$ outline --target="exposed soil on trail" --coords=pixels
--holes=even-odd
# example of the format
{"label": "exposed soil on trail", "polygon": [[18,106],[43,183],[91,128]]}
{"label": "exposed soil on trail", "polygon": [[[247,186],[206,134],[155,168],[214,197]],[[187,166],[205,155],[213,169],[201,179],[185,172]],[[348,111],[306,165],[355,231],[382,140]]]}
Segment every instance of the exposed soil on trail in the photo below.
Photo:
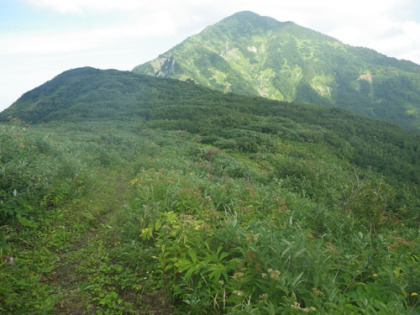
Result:
{"label": "exposed soil on trail", "polygon": [[[122,289],[110,281],[115,275],[112,268],[116,265],[121,266],[127,265],[124,261],[118,262],[107,253],[119,244],[119,237],[116,226],[118,217],[125,205],[128,186],[123,179],[118,178],[108,184],[112,186],[111,192],[101,204],[107,205],[102,209],[91,211],[98,213],[91,221],[89,230],[79,235],[66,250],[58,254],[58,259],[50,275],[45,278],[45,282],[53,288],[53,293],[59,297],[59,301],[54,310],[54,314],[86,314],[103,313],[107,308],[106,303],[106,294],[101,291],[102,285],[119,296],[114,298],[122,307],[118,309],[109,309],[110,313],[159,314],[172,314],[171,309],[163,292],[159,291],[146,293],[144,289],[138,290],[129,287]],[[105,269],[109,266],[110,270],[100,274],[101,278],[96,274],[100,268]],[[125,311],[123,305],[130,305],[129,310]],[[109,276],[105,273],[109,271]]]}

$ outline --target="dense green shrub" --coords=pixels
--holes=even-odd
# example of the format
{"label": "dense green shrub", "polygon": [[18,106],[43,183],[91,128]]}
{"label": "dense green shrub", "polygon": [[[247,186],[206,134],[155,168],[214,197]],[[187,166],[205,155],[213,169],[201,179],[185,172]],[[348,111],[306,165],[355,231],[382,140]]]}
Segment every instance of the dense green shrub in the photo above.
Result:
{"label": "dense green shrub", "polygon": [[82,193],[89,188],[89,177],[84,164],[79,161],[74,160],[74,156],[57,148],[57,144],[41,134],[31,134],[26,127],[2,127],[0,131],[1,161],[0,193],[2,209],[0,219],[5,224],[10,224],[35,225],[34,221],[41,217],[52,207],[57,206]]}

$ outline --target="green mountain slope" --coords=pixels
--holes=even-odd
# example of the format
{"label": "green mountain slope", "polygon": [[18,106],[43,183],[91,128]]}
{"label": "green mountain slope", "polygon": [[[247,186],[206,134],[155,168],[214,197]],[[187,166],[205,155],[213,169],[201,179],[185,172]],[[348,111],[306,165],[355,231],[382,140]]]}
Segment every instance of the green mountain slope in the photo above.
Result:
{"label": "green mountain slope", "polygon": [[197,35],[191,37],[157,58],[133,69],[135,73],[185,80],[191,79],[200,84],[217,90],[248,95],[258,95],[272,99],[339,106],[367,116],[384,119],[395,122],[407,128],[420,128],[420,66],[410,62],[387,57],[369,49],[345,45],[333,38],[289,22],[282,23],[267,17],[263,17],[251,12],[240,12],[214,25],[208,27]]}
{"label": "green mountain slope", "polygon": [[420,161],[416,158],[419,151],[420,137],[419,133],[405,131],[393,124],[360,116],[338,108],[290,103],[271,100],[264,98],[227,94],[197,85],[193,83],[169,79],[164,79],[113,70],[100,70],[92,68],[82,68],[67,71],[37,88],[26,93],[9,108],[0,114],[0,121],[6,121],[15,118],[31,123],[42,123],[54,121],[64,121],[77,122],[86,120],[91,121],[132,121],[152,127],[168,130],[184,130],[201,136],[204,143],[216,145],[222,149],[236,148],[244,152],[255,153],[272,147],[278,138],[297,143],[313,143],[320,146],[326,145],[332,149],[335,155],[365,169],[371,168],[388,175],[395,181],[409,182],[417,186],[420,182]]}
{"label": "green mountain slope", "polygon": [[144,314],[299,314],[415,314],[419,312],[420,272],[418,265],[420,257],[419,217],[420,211],[420,133],[405,130],[392,123],[370,119],[339,108],[289,103],[253,96],[226,94],[191,83],[110,70],[83,68],[68,71],[24,95],[0,117],[0,143],[0,312],[10,314],[53,313]]}

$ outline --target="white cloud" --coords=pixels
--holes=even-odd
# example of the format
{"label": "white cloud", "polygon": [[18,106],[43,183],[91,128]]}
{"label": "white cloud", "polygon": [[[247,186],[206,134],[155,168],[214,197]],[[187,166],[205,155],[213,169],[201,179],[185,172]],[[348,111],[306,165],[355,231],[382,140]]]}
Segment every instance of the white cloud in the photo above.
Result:
{"label": "white cloud", "polygon": [[[37,6],[61,12],[65,14],[94,14],[102,12],[123,12],[132,19],[142,20],[147,19],[143,24],[143,28],[139,27],[132,28],[123,26],[114,30],[123,36],[127,32],[137,37],[147,36],[145,33],[155,36],[164,36],[170,31],[177,32],[181,30],[190,35],[203,28],[209,23],[213,23],[235,12],[243,10],[251,10],[263,15],[271,16],[281,21],[292,21],[335,37],[346,43],[358,46],[370,47],[383,53],[398,57],[414,56],[414,61],[420,63],[420,56],[402,50],[416,51],[414,46],[420,47],[417,40],[412,38],[410,30],[418,27],[402,25],[406,23],[398,17],[408,15],[410,7],[414,5],[416,0],[357,0],[347,1],[325,0],[297,0],[289,1],[267,0],[159,0],[151,1],[129,0],[23,0]],[[392,39],[393,45],[386,45],[384,41]],[[63,50],[69,48],[67,43],[61,46]],[[158,18],[161,14],[165,18]],[[138,35],[131,32],[138,31]]]}
{"label": "white cloud", "polygon": [[14,32],[3,35],[0,35],[0,41],[2,44],[0,48],[0,55],[24,53],[32,53],[41,54],[85,51],[90,49],[108,47],[117,41],[124,39],[140,40],[144,38],[167,36],[173,35],[177,28],[176,23],[168,13],[162,12],[157,12],[132,23],[84,30],[72,31],[55,30],[38,32],[34,31],[28,32]]}
{"label": "white cloud", "polygon": [[388,36],[385,36],[372,43],[380,51],[385,52],[389,55],[398,57],[404,59],[412,60],[420,64],[420,24],[412,21],[408,21],[398,25],[395,25],[394,28],[395,33]]}
{"label": "white cloud", "polygon": [[33,5],[50,9],[64,13],[98,12],[113,11],[117,10],[120,11],[137,11],[141,10],[152,11],[166,11],[164,10],[176,11],[179,9],[183,10],[187,7],[210,5],[213,3],[219,1],[203,0],[157,0],[153,1],[135,0],[25,0]]}
{"label": "white cloud", "polygon": [[393,21],[389,19],[382,19],[378,18],[374,23],[370,23],[363,27],[356,28],[348,26],[339,27],[328,34],[339,39],[348,44],[358,46],[369,47],[389,56],[396,57],[402,59],[408,59],[420,64],[420,23],[412,21],[403,22]]}
{"label": "white cloud", "polygon": [[85,11],[98,11],[121,10],[128,10],[150,8],[148,7],[153,6],[154,1],[147,1],[125,0],[114,1],[104,0],[27,0],[32,4],[38,6],[47,8],[61,12],[69,13],[73,13]]}

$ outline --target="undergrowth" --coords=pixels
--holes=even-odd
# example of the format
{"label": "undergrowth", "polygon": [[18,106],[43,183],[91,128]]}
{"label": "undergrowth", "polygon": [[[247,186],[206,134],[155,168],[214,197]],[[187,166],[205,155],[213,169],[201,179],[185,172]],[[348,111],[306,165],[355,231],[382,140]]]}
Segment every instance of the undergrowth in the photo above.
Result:
{"label": "undergrowth", "polygon": [[167,314],[171,313],[186,314],[415,314],[419,312],[420,278],[419,260],[420,252],[418,222],[409,215],[414,213],[415,196],[409,194],[403,199],[395,197],[397,188],[390,178],[372,170],[364,169],[337,155],[334,149],[323,144],[296,142],[273,135],[264,137],[265,144],[259,147],[254,134],[240,133],[241,147],[229,140],[229,134],[211,139],[181,131],[163,131],[129,123],[93,123],[51,124],[44,126],[2,125],[0,131],[1,154],[0,273],[0,311],[6,313]]}

